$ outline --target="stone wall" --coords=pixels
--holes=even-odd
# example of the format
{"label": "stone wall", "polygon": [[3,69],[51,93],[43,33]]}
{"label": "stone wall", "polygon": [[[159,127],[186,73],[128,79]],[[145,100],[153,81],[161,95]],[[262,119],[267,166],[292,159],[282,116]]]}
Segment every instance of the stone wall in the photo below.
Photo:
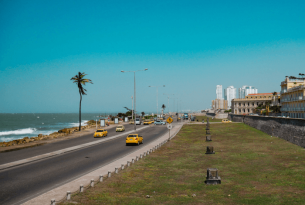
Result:
{"label": "stone wall", "polygon": [[257,116],[241,115],[229,114],[228,119],[229,119],[234,122],[242,122],[252,127],[262,131],[272,136],[280,137],[281,138],[297,145],[305,148],[305,119],[284,118],[276,117],[267,117]]}

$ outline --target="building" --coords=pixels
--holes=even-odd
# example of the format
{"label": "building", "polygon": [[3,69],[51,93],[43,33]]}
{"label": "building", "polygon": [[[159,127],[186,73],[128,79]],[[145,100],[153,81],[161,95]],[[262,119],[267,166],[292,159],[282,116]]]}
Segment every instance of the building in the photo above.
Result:
{"label": "building", "polygon": [[256,87],[250,86],[245,85],[243,86],[241,87],[243,88],[239,88],[239,98],[243,99],[244,98],[248,95],[251,94],[256,94],[258,93],[258,89],[254,88]]}
{"label": "building", "polygon": [[223,109],[227,110],[228,108],[228,101],[223,99],[214,99],[216,100],[212,100],[212,109],[215,110],[219,109]]}
{"label": "building", "polygon": [[216,88],[216,99],[223,99],[222,90],[222,85],[217,85]]}
{"label": "building", "polygon": [[282,104],[281,110],[282,116],[288,116],[294,118],[305,118],[305,80],[304,78],[286,77],[285,81],[281,82],[281,106]]}
{"label": "building", "polygon": [[234,100],[236,97],[236,88],[233,87],[235,86],[230,86],[225,89],[224,90],[224,99],[228,101],[228,107],[230,110],[231,106],[231,102],[233,98]]}
{"label": "building", "polygon": [[266,103],[267,102],[271,104],[272,106],[273,97],[274,99],[273,93],[259,93],[255,94],[251,94],[247,95],[244,99],[233,99],[231,103],[232,103],[232,108],[231,106],[232,111],[231,112],[235,114],[249,114],[254,113],[255,108],[261,105],[265,105]]}

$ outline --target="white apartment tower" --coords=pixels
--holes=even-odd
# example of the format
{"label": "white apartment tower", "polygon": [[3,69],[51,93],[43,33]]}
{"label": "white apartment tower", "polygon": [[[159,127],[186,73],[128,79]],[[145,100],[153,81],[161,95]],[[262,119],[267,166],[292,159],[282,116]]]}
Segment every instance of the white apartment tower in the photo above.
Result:
{"label": "white apartment tower", "polygon": [[217,85],[216,88],[216,97],[217,95],[216,99],[223,99],[222,94],[222,85]]}
{"label": "white apartment tower", "polygon": [[227,100],[228,104],[228,109],[232,108],[231,107],[231,100],[236,98],[236,88],[233,87],[235,86],[230,86],[225,89],[224,90],[224,99]]}
{"label": "white apartment tower", "polygon": [[245,85],[243,86],[241,87],[243,88],[239,88],[239,98],[241,99],[245,98],[248,94],[256,94],[258,93],[258,89],[254,88],[256,87],[250,86]]}

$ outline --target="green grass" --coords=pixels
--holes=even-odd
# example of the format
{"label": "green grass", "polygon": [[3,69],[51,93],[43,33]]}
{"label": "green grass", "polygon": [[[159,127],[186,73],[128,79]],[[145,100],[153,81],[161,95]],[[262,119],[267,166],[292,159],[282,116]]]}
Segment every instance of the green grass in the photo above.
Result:
{"label": "green grass", "polygon": [[[205,125],[185,125],[174,139],[150,155],[146,157],[127,169],[119,173],[81,194],[73,195],[72,200],[81,204],[233,204],[305,204],[305,185],[304,181],[305,171],[305,153],[304,149],[281,139],[270,136],[260,131],[243,124],[211,124],[212,142],[205,142]],[[222,180],[222,185],[205,185],[206,169],[210,168],[219,168],[219,174]],[[214,146],[215,155],[205,155],[206,146]],[[148,194],[152,198],[145,198]],[[196,193],[196,197],[191,196]]]}

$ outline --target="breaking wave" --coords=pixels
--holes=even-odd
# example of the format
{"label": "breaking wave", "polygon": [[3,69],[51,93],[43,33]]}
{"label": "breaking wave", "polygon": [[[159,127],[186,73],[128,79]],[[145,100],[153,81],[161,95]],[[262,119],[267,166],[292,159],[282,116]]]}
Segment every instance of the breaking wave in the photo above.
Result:
{"label": "breaking wave", "polygon": [[20,129],[12,131],[4,131],[0,132],[0,136],[9,135],[19,135],[26,134],[30,134],[36,131],[38,129],[34,128],[26,128],[24,129]]}

